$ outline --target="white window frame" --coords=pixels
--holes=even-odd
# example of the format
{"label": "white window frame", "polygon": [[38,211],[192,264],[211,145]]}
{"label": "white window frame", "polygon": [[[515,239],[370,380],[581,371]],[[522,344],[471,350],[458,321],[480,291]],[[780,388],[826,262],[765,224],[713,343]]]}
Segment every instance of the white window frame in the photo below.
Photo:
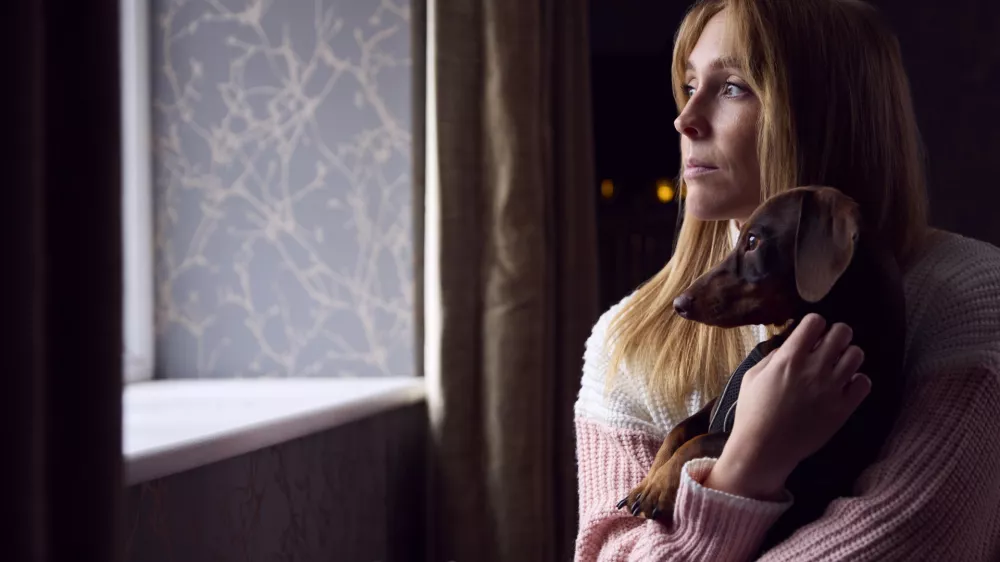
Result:
{"label": "white window frame", "polygon": [[149,0],[120,0],[119,30],[120,44],[121,114],[123,278],[123,374],[125,383],[152,380],[155,362],[154,271],[151,122],[149,38]]}

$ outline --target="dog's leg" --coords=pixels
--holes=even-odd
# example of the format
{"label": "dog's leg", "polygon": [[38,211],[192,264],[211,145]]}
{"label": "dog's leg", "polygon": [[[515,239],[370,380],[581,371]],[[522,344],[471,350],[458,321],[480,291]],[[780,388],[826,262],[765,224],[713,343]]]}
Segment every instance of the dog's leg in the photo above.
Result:
{"label": "dog's leg", "polygon": [[645,496],[645,492],[652,482],[653,477],[662,466],[666,464],[679,448],[692,439],[707,432],[712,412],[717,401],[717,396],[697,412],[680,423],[668,434],[657,453],[645,479],[624,498],[617,503],[618,510],[628,505],[634,516],[638,514],[639,501]]}
{"label": "dog's leg", "polygon": [[658,519],[667,524],[671,523],[683,467],[689,460],[706,457],[719,458],[728,439],[728,435],[724,433],[712,433],[699,435],[683,444],[652,476],[646,478],[650,483],[643,496],[633,508],[633,515],[641,513],[651,519]]}

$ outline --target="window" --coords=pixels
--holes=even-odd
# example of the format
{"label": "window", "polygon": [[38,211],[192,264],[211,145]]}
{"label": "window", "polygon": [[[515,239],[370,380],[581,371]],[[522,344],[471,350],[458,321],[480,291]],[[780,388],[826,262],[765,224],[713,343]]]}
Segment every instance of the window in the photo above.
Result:
{"label": "window", "polygon": [[410,6],[393,0],[319,0],[315,2],[263,3],[252,1],[193,3],[180,0],[121,0],[125,376],[128,382],[156,378],[384,377],[413,375],[413,249],[411,215],[411,77]]}
{"label": "window", "polygon": [[123,222],[125,265],[125,380],[172,379],[255,379],[244,381],[178,381],[128,385],[123,394],[123,443],[130,485],[251,451],[423,400],[423,380],[414,376],[411,77],[410,9],[408,0],[316,0],[312,2],[121,0],[123,167]]}

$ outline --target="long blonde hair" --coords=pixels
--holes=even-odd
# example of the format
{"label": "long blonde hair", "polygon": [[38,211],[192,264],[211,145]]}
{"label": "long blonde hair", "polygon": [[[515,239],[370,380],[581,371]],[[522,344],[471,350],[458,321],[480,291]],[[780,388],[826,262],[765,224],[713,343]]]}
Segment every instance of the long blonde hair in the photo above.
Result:
{"label": "long blonde hair", "polygon": [[[896,37],[883,25],[875,9],[859,0],[704,0],[691,7],[675,37],[672,65],[673,96],[680,112],[687,101],[684,85],[686,62],[708,20],[725,8],[729,29],[742,52],[732,53],[741,61],[743,76],[761,103],[758,131],[761,201],[797,185],[817,184],[837,187],[860,202],[865,222],[887,243],[904,269],[926,229],[926,193],[922,151],[907,79]],[[720,330],[677,317],[671,304],[675,297],[731,250],[728,221],[707,222],[685,215],[673,258],[652,278],[635,291],[613,320],[608,332],[612,377],[623,363],[631,376],[643,377],[649,390],[664,399],[669,407],[682,409],[695,390],[705,399],[720,393],[727,377],[747,352],[748,328]],[[681,179],[680,193],[687,191]]]}

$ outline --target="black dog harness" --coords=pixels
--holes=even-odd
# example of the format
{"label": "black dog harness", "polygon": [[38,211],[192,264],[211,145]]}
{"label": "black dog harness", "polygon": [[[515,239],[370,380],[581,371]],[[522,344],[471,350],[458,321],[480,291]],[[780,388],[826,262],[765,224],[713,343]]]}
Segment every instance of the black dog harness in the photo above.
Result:
{"label": "black dog harness", "polygon": [[757,345],[739,365],[731,375],[712,412],[708,432],[730,434],[733,426],[737,401],[739,396],[742,380],[746,372],[759,363],[766,356],[761,348],[770,342],[764,342]]}

